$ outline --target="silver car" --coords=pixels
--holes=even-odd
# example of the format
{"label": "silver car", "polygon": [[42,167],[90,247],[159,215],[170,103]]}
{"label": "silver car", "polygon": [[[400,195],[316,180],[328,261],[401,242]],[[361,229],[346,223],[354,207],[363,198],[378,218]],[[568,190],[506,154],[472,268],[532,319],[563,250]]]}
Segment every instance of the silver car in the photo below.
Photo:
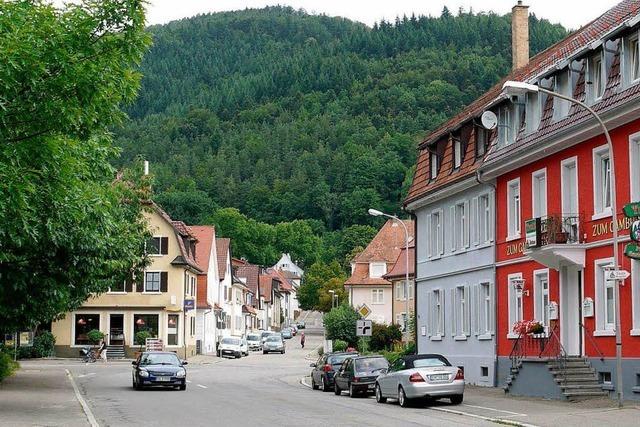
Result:
{"label": "silver car", "polygon": [[284,355],[285,351],[285,344],[281,336],[279,335],[272,335],[268,336],[263,344],[263,355],[271,352],[278,352]]}
{"label": "silver car", "polygon": [[393,363],[389,369],[381,372],[376,381],[375,390],[376,402],[385,403],[388,398],[397,399],[401,407],[407,407],[415,400],[429,398],[449,398],[453,404],[459,404],[463,402],[464,386],[464,375],[463,370],[451,365],[444,356],[436,354],[425,354],[421,355],[410,355],[401,357]]}

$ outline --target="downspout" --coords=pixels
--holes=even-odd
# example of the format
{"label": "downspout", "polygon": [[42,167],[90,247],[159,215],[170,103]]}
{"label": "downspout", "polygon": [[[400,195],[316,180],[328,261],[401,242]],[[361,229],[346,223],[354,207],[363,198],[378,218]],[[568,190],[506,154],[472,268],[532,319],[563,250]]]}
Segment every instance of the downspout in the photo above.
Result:
{"label": "downspout", "polygon": [[497,187],[493,183],[482,181],[481,177],[482,167],[479,167],[476,171],[475,178],[479,185],[487,185],[493,188],[494,192],[494,205],[492,208],[494,211],[494,247],[495,245],[493,270],[494,278],[494,326],[494,368],[493,372],[494,382],[493,381],[494,387],[498,385],[498,343],[497,345],[498,337],[497,327],[498,323],[498,309],[499,289],[496,271],[495,258],[497,258],[497,211],[496,207],[497,203]]}
{"label": "downspout", "polygon": [[417,216],[413,212],[409,212],[414,225],[414,270],[413,278],[414,282],[413,288],[414,288],[414,320],[415,348],[415,354],[421,354],[418,350],[418,307],[417,296],[418,292],[417,285],[417,269],[418,237],[418,233]]}

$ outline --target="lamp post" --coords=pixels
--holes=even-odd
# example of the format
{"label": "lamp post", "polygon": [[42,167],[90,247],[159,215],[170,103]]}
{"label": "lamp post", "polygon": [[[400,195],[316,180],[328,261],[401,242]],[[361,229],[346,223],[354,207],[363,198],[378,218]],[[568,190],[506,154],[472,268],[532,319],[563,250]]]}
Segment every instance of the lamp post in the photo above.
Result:
{"label": "lamp post", "polygon": [[409,312],[409,291],[408,293],[409,285],[409,233],[406,224],[396,216],[387,214],[375,209],[369,209],[368,211],[369,215],[376,216],[383,216],[391,219],[402,225],[405,235],[405,284],[404,288],[405,298],[405,319],[404,332],[407,344],[410,340],[408,326]]}
{"label": "lamp post", "polygon": [[[596,120],[602,129],[608,145],[610,164],[611,200],[613,227],[613,246],[614,268],[617,270],[621,265],[619,257],[618,224],[617,196],[616,195],[616,180],[613,144],[609,132],[600,116],[590,107],[584,103],[568,96],[528,83],[516,81],[506,81],[503,86],[503,92],[509,95],[518,95],[530,92],[535,93],[539,92],[563,99],[579,106],[588,111]],[[622,346],[620,320],[620,291],[619,289],[621,281],[616,280],[615,293],[615,309],[616,374],[616,389],[619,407],[623,407],[623,382],[621,362]]]}
{"label": "lamp post", "polygon": [[338,307],[337,306],[337,304],[334,304],[334,303],[337,298],[337,296],[334,290],[330,290],[328,291],[332,296],[332,308]]}

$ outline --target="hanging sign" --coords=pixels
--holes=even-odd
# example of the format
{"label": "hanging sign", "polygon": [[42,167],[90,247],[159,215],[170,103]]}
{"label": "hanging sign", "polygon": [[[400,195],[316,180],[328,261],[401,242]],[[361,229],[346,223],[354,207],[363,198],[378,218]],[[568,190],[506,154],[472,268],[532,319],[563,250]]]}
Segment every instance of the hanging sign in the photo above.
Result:
{"label": "hanging sign", "polygon": [[640,202],[635,202],[627,204],[623,207],[623,211],[626,217],[640,217]]}
{"label": "hanging sign", "polygon": [[630,231],[630,235],[631,239],[637,242],[640,242],[640,220],[635,220],[631,226]]}
{"label": "hanging sign", "polygon": [[594,315],[594,302],[592,298],[588,297],[583,300],[582,307],[582,311],[583,317],[593,317]]}
{"label": "hanging sign", "polygon": [[541,244],[541,218],[534,218],[526,221],[525,226],[526,246],[530,248],[535,247],[539,247]]}
{"label": "hanging sign", "polygon": [[640,247],[638,244],[634,243],[630,243],[625,246],[625,250],[624,253],[627,257],[640,260]]}
{"label": "hanging sign", "polygon": [[558,306],[556,302],[555,301],[551,301],[548,308],[549,312],[549,319],[552,320],[557,320],[558,318]]}

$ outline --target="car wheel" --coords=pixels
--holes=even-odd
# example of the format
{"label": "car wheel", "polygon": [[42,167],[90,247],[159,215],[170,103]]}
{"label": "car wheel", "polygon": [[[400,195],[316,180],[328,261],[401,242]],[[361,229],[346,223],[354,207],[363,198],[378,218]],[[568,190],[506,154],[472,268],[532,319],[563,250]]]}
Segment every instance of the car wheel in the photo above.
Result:
{"label": "car wheel", "polygon": [[457,405],[462,403],[463,401],[463,394],[458,394],[460,395],[455,395],[450,397],[450,400],[452,404]]}
{"label": "car wheel", "polygon": [[281,354],[285,354],[285,353],[284,349],[282,352],[281,350]]}
{"label": "car wheel", "polygon": [[265,350],[263,350],[263,354],[267,354],[267,351]]}
{"label": "car wheel", "polygon": [[319,388],[319,387],[316,383],[314,378],[312,374],[311,377],[311,382],[312,390],[318,390]]}
{"label": "car wheel", "polygon": [[355,398],[356,397],[356,393],[354,389],[352,384],[349,384],[349,395],[351,398]]}
{"label": "car wheel", "polygon": [[398,401],[400,406],[404,408],[406,408],[410,406],[410,401],[406,396],[404,389],[403,389],[401,385],[398,390]]}
{"label": "car wheel", "polygon": [[334,394],[338,396],[342,395],[341,394],[341,390],[336,382],[335,384],[334,382]]}
{"label": "car wheel", "polygon": [[181,384],[183,385],[180,385],[179,389],[182,391],[186,390],[186,384]]}
{"label": "car wheel", "polygon": [[328,392],[330,391],[330,387],[328,385],[325,377],[323,375],[322,380],[323,392]]}
{"label": "car wheel", "polygon": [[140,384],[138,380],[136,380],[134,384],[135,389],[139,391],[143,389],[142,385]]}
{"label": "car wheel", "polygon": [[379,384],[376,384],[375,391],[376,402],[381,403],[386,403],[387,399],[387,398],[382,396],[381,388]]}

